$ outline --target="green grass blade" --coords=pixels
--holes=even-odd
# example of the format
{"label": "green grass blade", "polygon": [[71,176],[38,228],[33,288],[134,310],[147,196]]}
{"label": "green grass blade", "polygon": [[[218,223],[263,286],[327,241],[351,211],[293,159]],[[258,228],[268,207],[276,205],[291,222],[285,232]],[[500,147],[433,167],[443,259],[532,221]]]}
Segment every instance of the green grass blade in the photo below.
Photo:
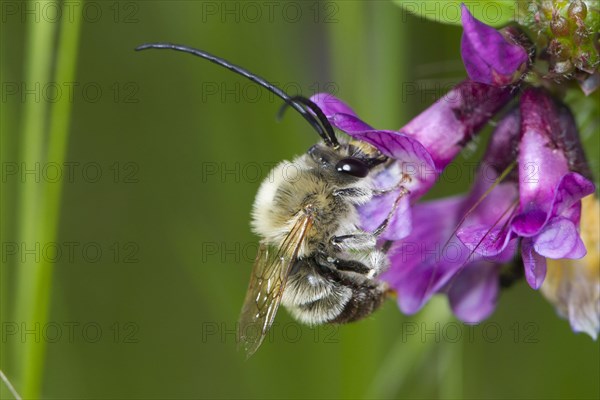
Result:
{"label": "green grass blade", "polygon": [[[21,127],[20,160],[22,168],[33,170],[44,162],[45,127],[48,115],[47,105],[41,101],[40,86],[50,81],[51,75],[55,30],[55,24],[45,19],[36,22],[28,20],[24,70],[24,86],[32,91],[25,99],[23,106],[23,118]],[[17,220],[18,242],[21,247],[35,248],[35,243],[42,240],[39,230],[39,224],[42,188],[32,175],[28,175],[19,184],[19,208]],[[27,327],[33,327],[36,321],[34,314],[37,298],[36,288],[41,266],[31,254],[18,264],[17,290],[14,319]],[[27,360],[31,345],[36,345],[35,341],[26,341],[16,348],[16,368],[19,373],[16,378],[22,383],[27,373]],[[25,391],[24,396],[29,397]]]}
{"label": "green grass blade", "polygon": [[[48,320],[49,307],[51,295],[53,264],[42,257],[37,265],[32,267],[23,277],[21,295],[29,298],[20,297],[19,300],[28,303],[25,320],[39,323],[42,328]],[[75,13],[75,17],[71,21],[64,17],[61,22],[54,81],[60,84],[74,81],[79,39],[79,35],[81,20],[81,13]],[[64,163],[67,146],[72,103],[68,96],[63,96],[53,103],[50,112],[47,156],[44,161],[60,164]],[[39,194],[43,202],[37,204],[37,210],[42,210],[37,221],[38,225],[36,229],[44,243],[54,242],[57,238],[62,186],[60,182],[43,182]],[[23,395],[27,398],[36,398],[40,396],[45,360],[46,343],[43,339],[38,342],[33,341],[25,343],[25,348],[22,378],[23,384]]]}

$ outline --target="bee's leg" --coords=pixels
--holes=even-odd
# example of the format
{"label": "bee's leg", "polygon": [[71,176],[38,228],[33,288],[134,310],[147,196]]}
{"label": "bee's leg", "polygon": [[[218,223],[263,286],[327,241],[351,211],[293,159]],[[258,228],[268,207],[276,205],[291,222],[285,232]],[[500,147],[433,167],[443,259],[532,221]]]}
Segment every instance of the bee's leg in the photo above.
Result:
{"label": "bee's leg", "polygon": [[358,273],[362,275],[368,275],[372,270],[364,264],[358,261],[353,260],[349,260],[335,259],[332,264],[337,270],[344,271],[349,271]]}
{"label": "bee's leg", "polygon": [[381,247],[381,251],[385,254],[387,254],[391,247],[393,243],[394,242],[390,240],[386,240]]}
{"label": "bee's leg", "polygon": [[407,174],[403,174],[402,177],[398,183],[392,187],[383,189],[376,189],[372,190],[372,195],[375,196],[379,196],[384,195],[390,193],[399,189],[404,189],[403,185],[411,181],[413,179]]}
{"label": "bee's leg", "polygon": [[334,190],[333,193],[334,196],[342,197],[346,199],[350,202],[358,205],[367,203],[373,196],[373,191],[369,189],[365,189],[356,187],[349,187],[351,188],[346,188]]}
{"label": "bee's leg", "polygon": [[355,260],[347,260],[338,258],[334,258],[322,252],[317,259],[318,264],[325,267],[334,268],[339,271],[348,271],[357,273],[365,276],[368,278],[372,278],[376,276],[387,267],[387,260],[384,253],[376,250],[369,253],[368,257],[365,258],[363,262]]}
{"label": "bee's leg", "polygon": [[352,234],[347,235],[333,236],[330,241],[333,247],[339,251],[348,250],[357,250],[357,251],[369,249],[375,247],[377,239],[373,234],[364,232]]}
{"label": "bee's leg", "polygon": [[392,218],[398,206],[400,201],[404,196],[409,194],[410,192],[406,189],[404,187],[400,187],[401,190],[392,207],[384,221],[373,231],[372,235],[375,237],[379,236],[380,234],[384,232]]}
{"label": "bee's leg", "polygon": [[400,193],[396,199],[391,209],[383,222],[371,233],[363,232],[345,235],[334,236],[330,239],[331,243],[337,251],[350,250],[367,250],[376,246],[377,238],[387,227],[391,219],[397,208],[400,201],[405,195],[409,194],[408,190],[402,187]]}

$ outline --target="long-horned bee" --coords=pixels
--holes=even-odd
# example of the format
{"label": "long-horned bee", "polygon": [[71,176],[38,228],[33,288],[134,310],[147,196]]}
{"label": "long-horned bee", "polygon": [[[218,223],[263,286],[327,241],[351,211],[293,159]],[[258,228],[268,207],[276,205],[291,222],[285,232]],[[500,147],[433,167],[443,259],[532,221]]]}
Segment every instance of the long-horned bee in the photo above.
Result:
{"label": "long-horned bee", "polygon": [[[368,143],[352,139],[338,140],[330,123],[317,105],[305,97],[297,96],[292,97],[257,75],[201,50],[167,43],[144,44],[136,49],[169,49],[192,54],[208,60],[248,78],[283,99],[282,111],[289,106],[301,114],[323,139],[291,162],[295,168],[288,168],[290,161],[281,162],[261,185],[255,200],[252,215],[252,228],[261,239],[238,324],[238,340],[249,356],[257,350],[271,326],[280,304],[284,305],[295,319],[310,325],[329,323],[345,323],[360,319],[372,313],[382,303],[389,291],[386,284],[376,279],[389,265],[385,252],[377,247],[378,236],[384,231],[395,210],[399,198],[379,227],[370,233],[361,229],[357,207],[368,202],[374,197],[401,189],[401,178],[397,186],[386,189],[376,189],[372,180],[373,174],[385,167],[388,158]],[[400,196],[408,192],[401,190]]]}

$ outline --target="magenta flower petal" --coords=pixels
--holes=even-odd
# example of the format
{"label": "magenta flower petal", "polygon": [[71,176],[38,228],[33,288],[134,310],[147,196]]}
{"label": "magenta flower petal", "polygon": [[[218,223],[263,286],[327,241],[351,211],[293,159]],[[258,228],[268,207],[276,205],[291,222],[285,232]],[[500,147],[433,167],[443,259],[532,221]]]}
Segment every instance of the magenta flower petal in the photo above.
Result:
{"label": "magenta flower petal", "polygon": [[498,276],[500,268],[499,264],[483,262],[478,262],[470,264],[466,267],[450,282],[448,290],[448,296],[450,304],[454,314],[461,320],[466,323],[477,323],[488,317],[494,311],[499,290],[499,280]]}
{"label": "magenta flower petal", "polygon": [[509,230],[496,228],[492,229],[488,228],[487,225],[481,225],[477,225],[459,229],[457,233],[458,238],[462,241],[468,249],[484,256],[485,257],[492,257],[497,256],[502,253],[506,249],[510,242],[514,237]]}
{"label": "magenta flower petal", "polygon": [[[516,236],[511,231],[510,226],[507,222],[510,218],[510,211],[513,207],[518,194],[516,184],[509,182],[497,185],[475,209],[457,232],[457,236],[470,250],[476,252],[484,257],[490,257],[505,261],[509,261],[514,253]],[[470,204],[474,204],[491,185],[495,181],[485,176],[487,168],[483,168],[477,176],[473,191],[469,194]],[[489,166],[484,163],[484,167]]]}
{"label": "magenta flower petal", "polygon": [[592,174],[582,146],[576,122],[573,115],[568,107],[563,104],[559,104],[559,117],[560,127],[558,139],[559,147],[565,152],[569,165],[570,171],[579,173],[587,179],[592,180]]}
{"label": "magenta flower petal", "polygon": [[430,167],[429,175],[435,176],[435,166],[427,149],[417,140],[407,135],[398,132],[379,130],[369,130],[360,132],[348,132],[352,137],[369,143],[376,147],[384,154],[389,157],[399,160],[404,164],[417,163],[416,167],[422,168],[422,164]]}
{"label": "magenta flower petal", "polygon": [[[327,117],[332,116],[336,114],[345,114],[358,118],[355,112],[345,103],[334,96],[328,93],[317,93],[310,98],[323,112]],[[369,126],[367,129],[371,129]]]}
{"label": "magenta flower petal", "polygon": [[558,136],[557,131],[560,126],[558,118],[558,113],[553,100],[542,91],[535,89],[527,89],[521,99],[521,137],[519,153],[519,184],[521,212],[513,222],[513,230],[521,236],[529,237],[538,233],[549,218],[552,210],[555,191],[564,175],[568,173],[568,162],[564,152],[558,150],[556,140]]}
{"label": "magenta flower petal", "polygon": [[562,218],[558,217],[551,220],[538,235],[533,238],[534,248],[536,252],[542,256],[554,259],[559,259],[563,258],[576,259],[582,258],[586,253],[585,246],[579,235],[577,228],[573,222],[566,218]]}
{"label": "magenta flower petal", "polygon": [[403,313],[412,314],[418,311],[428,299],[450,279],[454,270],[459,269],[470,252],[459,241],[455,240],[446,247],[442,248],[452,234],[458,211],[465,198],[458,196],[419,204],[413,207],[413,228],[409,236],[402,240],[395,242],[389,252],[390,256],[391,267],[380,277],[398,292],[398,304]]}
{"label": "magenta flower petal", "polygon": [[[581,205],[580,200],[595,190],[593,183],[577,172],[571,172],[569,168],[577,168],[585,172],[585,161],[576,138],[577,134],[571,114],[563,108],[558,108],[554,101],[541,90],[529,89],[522,96],[520,108],[520,127],[518,192],[519,206],[516,216],[511,217],[511,213],[500,214],[502,209],[508,211],[517,195],[509,190],[517,188],[511,175],[495,188],[480,205],[468,223],[456,233],[468,248],[483,256],[500,260],[502,254],[507,255],[515,245],[517,237],[521,237],[521,250],[527,282],[536,290],[543,282],[546,271],[546,258],[577,258],[585,255],[585,248],[578,232]],[[517,146],[512,138],[517,132],[518,113],[511,113],[501,121],[494,133],[484,160],[483,169],[492,163],[498,163],[501,167],[514,158],[511,153]],[[491,180],[482,180],[478,174],[471,197],[477,196],[491,186]],[[496,208],[485,208],[489,200]],[[498,175],[495,169],[491,175],[492,180]]]}
{"label": "magenta flower petal", "polygon": [[[398,304],[403,313],[414,314],[435,294],[444,291],[453,296],[457,316],[466,322],[476,322],[492,311],[498,288],[492,283],[493,275],[497,276],[497,268],[490,269],[492,265],[499,268],[500,263],[510,260],[514,257],[516,245],[514,240],[497,255],[484,260],[481,255],[473,252],[452,234],[460,219],[461,210],[465,208],[466,197],[457,196],[418,204],[413,207],[413,229],[409,236],[395,243],[390,250],[391,268],[382,275],[382,279],[398,292]],[[470,270],[476,265],[486,269],[482,276],[479,271]],[[478,308],[472,304],[476,297],[481,303]]]}
{"label": "magenta flower petal", "polygon": [[427,109],[401,128],[400,132],[409,135],[420,142],[427,150],[435,163],[437,171],[441,172],[456,155],[463,149],[465,144],[488,123],[490,118],[506,104],[512,97],[510,88],[500,88],[467,80],[460,83]]}
{"label": "magenta flower petal", "polygon": [[[499,257],[501,253],[506,253],[509,258],[514,254],[514,240],[516,236],[512,233],[508,222],[518,196],[518,189],[515,176],[510,175],[499,184],[481,201],[458,231],[457,236],[470,250],[487,257]],[[503,172],[516,157],[516,147],[518,143],[520,120],[518,109],[514,109],[501,119],[493,133],[481,166],[478,172],[469,197],[469,204],[476,204],[492,186]],[[506,251],[510,242],[513,250]]]}
{"label": "magenta flower petal", "polygon": [[562,178],[557,187],[555,192],[555,196],[553,200],[553,206],[552,215],[558,215],[563,214],[575,204],[579,202],[584,197],[595,192],[595,185],[590,181],[578,173],[568,173]]}
{"label": "magenta flower petal", "polygon": [[430,298],[444,287],[460,269],[466,265],[469,252],[456,238],[452,239],[445,248],[442,248],[446,241],[431,242],[425,241],[420,242],[412,240],[412,235],[395,247],[396,257],[392,259],[392,265],[397,264],[403,256],[398,254],[404,252],[406,257],[415,257],[406,265],[400,267],[408,269],[404,274],[404,278],[393,280],[394,271],[388,271],[383,279],[389,282],[392,287],[398,292],[398,304],[401,311],[407,314],[413,314],[420,310]]}
{"label": "magenta flower petal", "polygon": [[[554,192],[553,198],[548,201],[547,208],[551,209],[551,213],[545,213],[534,209],[525,214],[521,214],[513,219],[513,230],[523,236],[533,236],[541,234],[547,225],[553,222],[554,216],[562,215],[562,216],[570,219],[572,224],[577,224],[579,220],[579,213],[575,216],[569,217],[572,212],[580,207],[580,200],[587,195],[594,193],[595,187],[593,183],[577,173],[569,173],[562,177]],[[578,231],[571,231],[580,241]],[[555,258],[549,255],[546,257]]]}
{"label": "magenta flower petal", "polygon": [[531,287],[536,290],[542,285],[546,274],[546,258],[537,253],[534,249],[532,238],[524,238],[521,243],[521,253],[524,266],[526,280]]}
{"label": "magenta flower petal", "polygon": [[334,126],[354,138],[371,144],[388,157],[401,161],[402,167],[395,179],[387,182],[381,188],[388,188],[396,184],[403,174],[409,174],[415,182],[409,186],[413,189],[422,187],[422,191],[428,189],[434,182],[437,177],[435,165],[427,149],[416,139],[408,135],[399,132],[386,130],[375,130],[357,117],[353,110],[344,103],[331,95],[321,93],[310,98],[316,103]]}
{"label": "magenta flower petal", "polygon": [[[486,152],[482,161],[481,172],[484,176],[477,181],[487,181],[486,189],[492,184],[511,163],[515,162],[517,158],[521,124],[519,107],[514,107],[502,117],[495,128],[487,147]],[[514,172],[504,180],[516,181]]]}
{"label": "magenta flower petal", "polygon": [[560,217],[565,218],[572,222],[576,227],[579,227],[580,223],[582,208],[582,201],[579,201],[571,206],[570,208],[564,211],[560,214]]}
{"label": "magenta flower petal", "polygon": [[326,114],[334,127],[347,133],[351,136],[355,134],[374,130],[371,127],[357,117],[353,115],[341,113],[337,113],[335,114]]}
{"label": "magenta flower petal", "polygon": [[318,93],[310,98],[323,112],[333,126],[342,131],[354,137],[354,134],[363,133],[369,131],[375,131],[371,126],[362,121],[348,105],[331,94],[325,93]]}
{"label": "magenta flower petal", "polygon": [[528,61],[527,51],[519,45],[510,43],[500,32],[474,18],[466,6],[462,4],[461,18],[464,30],[461,41],[461,51],[464,64],[470,79],[477,82],[498,86],[503,86],[515,82],[526,69]]}
{"label": "magenta flower petal", "polygon": [[532,237],[539,234],[553,217],[560,215],[589,194],[594,193],[595,187],[592,182],[576,172],[569,172],[573,168],[586,172],[585,159],[581,150],[574,121],[568,109],[563,107],[559,109],[552,99],[541,90],[529,89],[524,94],[521,101],[522,127],[519,157],[520,170],[519,175],[520,200],[521,210],[512,223],[513,231],[523,237]]}

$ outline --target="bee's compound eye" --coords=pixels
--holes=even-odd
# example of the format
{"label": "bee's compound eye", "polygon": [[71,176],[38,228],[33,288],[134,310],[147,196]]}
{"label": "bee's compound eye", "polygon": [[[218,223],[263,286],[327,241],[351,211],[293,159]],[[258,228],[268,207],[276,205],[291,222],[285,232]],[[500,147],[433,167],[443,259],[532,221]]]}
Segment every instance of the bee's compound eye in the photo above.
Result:
{"label": "bee's compound eye", "polygon": [[369,172],[369,168],[365,163],[358,159],[354,158],[346,158],[339,161],[336,165],[336,170],[343,173],[359,178],[363,178],[367,176]]}

